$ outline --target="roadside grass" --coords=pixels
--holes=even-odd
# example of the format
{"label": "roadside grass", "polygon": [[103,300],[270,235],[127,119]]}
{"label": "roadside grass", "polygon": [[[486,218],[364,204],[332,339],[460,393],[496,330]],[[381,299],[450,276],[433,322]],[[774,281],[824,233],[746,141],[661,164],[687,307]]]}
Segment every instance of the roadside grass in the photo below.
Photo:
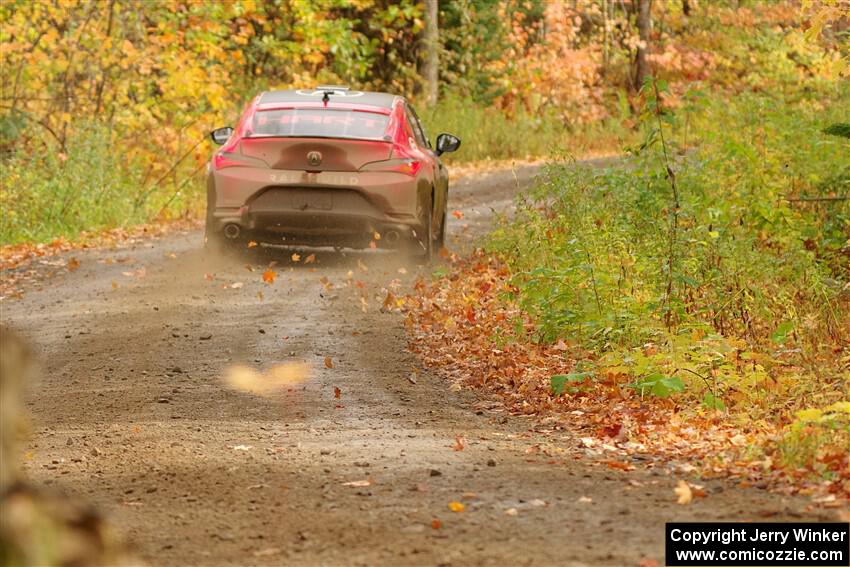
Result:
{"label": "roadside grass", "polygon": [[510,115],[496,107],[485,107],[475,101],[459,99],[450,96],[440,102],[436,107],[423,110],[421,117],[431,139],[444,132],[454,134],[462,140],[461,151],[443,156],[447,163],[465,163],[487,160],[530,159],[550,156],[555,151],[567,151],[575,155],[585,155],[613,151],[637,139],[636,131],[626,126],[630,117],[627,109],[619,109],[620,116],[614,116],[602,121],[586,124],[569,124],[561,114],[552,109],[534,113],[522,110]]}
{"label": "roadside grass", "polygon": [[[445,277],[421,289],[424,298],[412,307],[412,328],[427,330],[419,338],[435,364],[448,363],[470,368],[476,383],[500,390],[519,411],[574,410],[598,421],[603,414],[617,423],[604,423],[601,431],[629,431],[635,443],[649,443],[646,422],[673,417],[705,432],[688,441],[718,450],[698,456],[702,464],[728,469],[734,462],[757,463],[758,471],[776,471],[802,482],[825,482],[829,490],[850,493],[850,238],[850,182],[850,140],[823,131],[850,116],[850,94],[840,85],[823,85],[796,96],[776,93],[741,93],[732,101],[694,95],[675,111],[664,106],[665,85],[661,82],[645,85],[644,142],[628,147],[625,159],[602,169],[579,164],[566,155],[548,165],[532,195],[520,199],[515,219],[503,222],[488,240],[483,255],[459,265]],[[443,341],[459,342],[475,361],[467,361]]]}
{"label": "roadside grass", "polygon": [[0,244],[4,245],[85,239],[89,233],[132,227],[157,220],[180,219],[200,215],[202,194],[200,178],[183,168],[175,169],[172,179],[158,184],[150,176],[144,161],[125,148],[116,145],[115,134],[102,123],[90,122],[75,125],[73,141],[63,150],[55,141],[47,141],[41,151],[33,152],[19,149],[0,160],[0,176],[3,180],[0,195]]}

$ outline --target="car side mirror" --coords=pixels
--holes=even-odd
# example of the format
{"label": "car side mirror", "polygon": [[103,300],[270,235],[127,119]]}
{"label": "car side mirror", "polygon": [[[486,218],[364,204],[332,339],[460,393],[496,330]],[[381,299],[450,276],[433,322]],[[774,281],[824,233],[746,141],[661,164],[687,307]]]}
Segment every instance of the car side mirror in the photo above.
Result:
{"label": "car side mirror", "polygon": [[211,139],[215,144],[220,145],[224,144],[229,138],[232,134],[234,129],[228,126],[215,129],[210,134]]}
{"label": "car side mirror", "polygon": [[457,151],[461,144],[461,140],[453,135],[446,133],[441,133],[436,139],[436,151],[437,155],[441,155],[444,153]]}

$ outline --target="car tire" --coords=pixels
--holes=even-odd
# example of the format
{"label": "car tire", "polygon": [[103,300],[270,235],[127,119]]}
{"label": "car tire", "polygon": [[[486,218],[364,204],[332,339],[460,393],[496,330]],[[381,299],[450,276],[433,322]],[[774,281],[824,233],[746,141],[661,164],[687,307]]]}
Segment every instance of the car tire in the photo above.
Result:
{"label": "car tire", "polygon": [[416,238],[412,239],[410,243],[410,253],[413,257],[426,263],[431,261],[434,247],[434,242],[432,225],[433,217],[433,201],[428,205],[429,214],[422,224],[421,229],[422,233],[417,232]]}
{"label": "car tire", "polygon": [[436,243],[436,247],[438,254],[445,246],[446,229],[447,221],[447,210],[444,210],[443,212],[441,224],[438,237]]}

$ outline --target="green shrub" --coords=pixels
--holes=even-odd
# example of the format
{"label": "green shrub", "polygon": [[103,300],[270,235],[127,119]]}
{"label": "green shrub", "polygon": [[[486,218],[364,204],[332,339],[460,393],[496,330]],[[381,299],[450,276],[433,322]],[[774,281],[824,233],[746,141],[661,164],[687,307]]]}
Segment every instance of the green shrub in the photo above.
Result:
{"label": "green shrub", "polygon": [[55,142],[49,142],[37,153],[19,150],[0,161],[0,177],[3,181],[0,204],[3,213],[0,222],[0,244],[49,240],[59,236],[74,238],[84,231],[122,227],[149,221],[165,209],[190,206],[191,201],[197,201],[199,181],[193,195],[191,184],[185,183],[188,197],[168,184],[158,187],[153,186],[153,180],[144,180],[144,168],[115,148],[110,130],[100,123],[84,123],[75,128],[76,133],[64,151]]}
{"label": "green shrub", "polygon": [[[489,247],[502,255],[513,269],[517,303],[536,321],[534,340],[548,342],[570,337],[597,353],[601,367],[633,377],[633,387],[642,393],[670,395],[683,388],[709,408],[724,409],[726,398],[749,404],[765,403],[764,389],[794,388],[794,384],[771,387],[776,358],[758,353],[782,352],[783,364],[795,352],[794,362],[821,376],[813,385],[831,396],[839,395],[840,370],[824,366],[819,357],[846,340],[850,323],[847,250],[850,209],[846,201],[798,201],[799,196],[846,194],[848,140],[822,134],[823,127],[850,113],[850,96],[845,92],[828,91],[787,101],[764,94],[742,94],[732,103],[721,101],[685,105],[678,115],[660,108],[651,84],[646,91],[645,142],[616,165],[600,168],[564,159],[547,167],[532,198],[522,201],[515,221],[502,225],[489,240]],[[697,147],[683,147],[686,128]]]}

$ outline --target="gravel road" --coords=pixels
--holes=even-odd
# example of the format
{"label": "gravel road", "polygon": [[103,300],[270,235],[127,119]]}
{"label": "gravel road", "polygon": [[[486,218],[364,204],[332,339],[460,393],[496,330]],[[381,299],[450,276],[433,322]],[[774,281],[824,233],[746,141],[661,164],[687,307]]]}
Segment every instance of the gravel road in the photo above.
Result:
{"label": "gravel road", "polygon": [[[42,289],[2,303],[2,322],[22,331],[37,346],[43,379],[31,389],[32,436],[24,466],[31,479],[96,504],[127,537],[146,561],[155,566],[553,565],[636,566],[643,560],[663,561],[664,521],[797,519],[807,502],[711,481],[705,483],[710,495],[687,506],[676,505],[675,478],[656,469],[619,472],[573,458],[574,452],[529,453],[531,446],[575,447],[576,441],[563,432],[542,432],[527,418],[507,416],[475,393],[450,389],[451,382],[423,368],[407,350],[402,315],[380,309],[389,289],[404,294],[416,276],[428,272],[393,255],[371,252],[315,252],[315,262],[304,264],[311,251],[256,251],[239,260],[210,263],[202,252],[202,234],[198,231],[176,234],[124,248],[76,253],[80,268],[45,282]],[[466,177],[453,185],[449,210],[462,210],[462,221],[451,216],[449,247],[462,249],[488,229],[493,211],[508,209],[514,194],[528,187],[534,167]],[[229,365],[242,362],[260,369],[292,359],[306,360],[314,369],[309,380],[270,399],[226,388],[220,378]],[[262,282],[262,273],[273,260],[277,277],[272,285]],[[451,511],[449,503],[463,503],[464,511]]]}

